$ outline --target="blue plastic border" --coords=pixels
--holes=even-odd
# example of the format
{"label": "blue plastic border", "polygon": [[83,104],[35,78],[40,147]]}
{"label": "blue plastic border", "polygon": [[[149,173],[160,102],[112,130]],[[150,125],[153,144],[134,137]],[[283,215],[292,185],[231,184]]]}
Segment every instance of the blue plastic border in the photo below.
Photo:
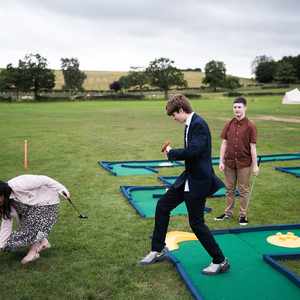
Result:
{"label": "blue plastic border", "polygon": [[275,167],[274,169],[279,171],[287,173],[296,176],[294,177],[300,178],[300,175],[296,174],[292,172],[291,171],[295,169],[298,169],[296,170],[300,169],[300,166],[295,166],[297,167]]}
{"label": "blue plastic border", "polygon": [[128,165],[126,164],[135,163],[161,163],[170,162],[167,160],[145,160],[143,161],[98,161],[98,164],[107,171],[111,173],[112,175],[117,176],[119,175],[111,169],[113,169],[111,166],[115,164],[120,164],[124,167],[128,168],[145,169],[146,169],[154,173],[158,173],[157,168],[179,167],[184,165],[182,162],[178,161],[173,161],[172,163],[176,165],[168,166],[160,166],[152,167],[140,165],[138,166],[134,166]]}
{"label": "blue plastic border", "polygon": [[[158,178],[166,187],[170,187],[172,184],[168,181],[171,180],[175,180],[179,177],[177,176],[158,176]],[[214,195],[208,196],[211,198],[219,198],[224,197],[227,195],[225,194],[223,195]],[[238,196],[239,196],[239,191],[238,193],[237,189],[235,195]]]}
{"label": "blue plastic border", "polygon": [[150,167],[141,165],[131,166],[133,165],[127,165],[127,163],[133,163],[131,162],[125,162],[125,163],[121,165],[128,168],[162,168],[175,167],[180,166],[184,166],[184,164],[182,162],[178,161],[160,160],[151,160],[147,161],[136,161],[134,162],[143,163],[143,162],[150,163],[148,162],[153,163],[153,162],[162,163],[171,163],[175,165],[162,165],[164,166],[159,165],[154,167]]}
{"label": "blue plastic border", "polygon": [[111,163],[108,161],[98,161],[98,164],[107,171],[111,173],[112,175],[117,176],[116,172],[112,171],[112,168],[110,166]]}
{"label": "blue plastic border", "polygon": [[[141,217],[146,218],[146,216],[143,212],[141,208],[133,202],[133,200],[131,196],[131,191],[136,190],[144,190],[146,189],[142,187],[124,186],[120,186],[120,190],[125,198],[128,200],[131,205]],[[154,190],[154,187],[153,188]]]}
{"label": "blue plastic border", "polygon": [[[145,218],[149,218],[144,214],[143,209],[136,204],[133,200],[132,195],[131,197],[131,192],[136,191],[148,190],[152,190],[164,188],[164,186],[120,186],[120,190],[123,195],[129,202],[141,217]],[[209,207],[205,207],[204,211],[207,212],[211,212],[212,210],[213,209]],[[175,215],[178,216],[185,216],[183,215]]]}
{"label": "blue plastic border", "polygon": [[182,266],[179,260],[174,256],[172,254],[169,250],[167,253],[167,255],[169,260],[176,268],[179,274],[183,280],[189,290],[194,298],[197,300],[204,300],[202,296],[197,290],[194,286],[192,282]]}
{"label": "blue plastic border", "polygon": [[[262,155],[258,155],[258,158],[261,157],[261,162],[263,163],[274,161],[285,161],[296,160],[300,160],[300,152],[295,152],[297,153],[290,153],[280,154]],[[269,160],[265,161],[264,158],[272,158],[272,160]],[[290,158],[282,158],[282,156],[287,156]],[[299,156],[295,158],[294,156]]]}
{"label": "blue plastic border", "polygon": [[[154,168],[155,167],[139,166],[129,166],[125,164],[130,163],[138,163],[161,162],[159,163],[166,162],[170,162],[167,160],[145,160],[141,161],[98,161],[98,164],[103,168],[108,171],[112,174],[116,176],[118,175],[114,172],[113,172],[111,167],[110,166],[110,165],[115,164],[123,164],[128,168],[145,168],[155,173],[157,173],[157,168],[172,167],[177,167],[175,166],[158,166]],[[258,158],[261,158],[261,162],[264,163],[275,161],[281,161],[300,160],[300,152],[295,152],[297,153],[274,154],[268,155],[259,155]],[[219,162],[219,157],[212,157],[212,164],[216,166]],[[178,161],[174,162],[179,166],[184,166],[183,162]],[[271,160],[263,160],[266,158],[271,158]]]}
{"label": "blue plastic border", "polygon": [[172,185],[168,180],[174,180],[175,178],[175,180],[179,177],[177,176],[159,176],[158,178],[164,185],[168,186],[168,187]]}
{"label": "blue plastic border", "polygon": [[[150,171],[154,173],[158,173],[158,171],[154,167],[144,166],[136,166],[132,165],[134,166],[123,164],[120,165],[125,168],[138,169],[145,169]],[[168,167],[170,167],[169,165]]]}
{"label": "blue plastic border", "polygon": [[[245,228],[232,228],[220,230],[212,230],[211,232],[214,234],[242,233],[260,231],[281,230],[298,229],[300,228],[300,224],[281,224],[279,225],[274,225],[256,226]],[[193,297],[197,300],[204,300],[202,296],[193,285],[193,284],[187,275],[179,260],[169,251],[167,255],[169,259],[175,266],[186,285],[190,291]],[[263,259],[265,259],[265,256],[268,257],[268,263],[272,263],[274,268],[280,272],[284,275],[290,280],[298,286],[298,280],[299,282],[298,275],[294,276],[295,274],[290,271],[286,268],[279,265],[272,257],[286,256],[294,256],[296,260],[300,254],[296,253],[297,254],[279,255],[263,255]]]}
{"label": "blue plastic border", "polygon": [[286,267],[285,267],[276,261],[278,260],[285,259],[293,260],[291,259],[300,259],[300,253],[297,253],[293,254],[285,254],[267,255],[263,255],[263,259],[275,269],[281,273],[294,283],[300,288],[300,276],[291,271]]}

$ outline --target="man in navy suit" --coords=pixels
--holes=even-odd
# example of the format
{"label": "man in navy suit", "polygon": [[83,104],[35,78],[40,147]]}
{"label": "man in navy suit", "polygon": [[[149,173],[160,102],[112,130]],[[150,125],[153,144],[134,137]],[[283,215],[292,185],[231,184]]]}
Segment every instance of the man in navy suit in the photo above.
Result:
{"label": "man in navy suit", "polygon": [[206,197],[211,195],[224,185],[222,181],[215,176],[211,160],[211,137],[209,128],[207,124],[200,116],[193,112],[192,108],[187,98],[182,95],[175,95],[170,97],[166,107],[166,113],[180,123],[185,124],[184,143],[184,148],[180,149],[172,149],[169,145],[165,150],[165,154],[170,161],[181,160],[185,160],[185,170],[162,198],[158,201],[155,216],[155,223],[152,241],[152,250],[140,262],[141,265],[148,265],[164,259],[167,251],[165,247],[165,242],[171,211],[184,201],[188,210],[189,222],[191,228],[204,248],[212,258],[212,263],[201,271],[205,274],[216,274],[226,272],[230,267],[220,248],[206,224],[204,220],[204,212]]}

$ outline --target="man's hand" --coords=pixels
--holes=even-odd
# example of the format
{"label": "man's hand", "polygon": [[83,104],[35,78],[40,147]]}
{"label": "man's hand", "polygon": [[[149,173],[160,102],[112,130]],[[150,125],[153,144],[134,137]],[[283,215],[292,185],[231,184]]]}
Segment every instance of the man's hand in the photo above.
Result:
{"label": "man's hand", "polygon": [[171,143],[170,141],[167,141],[162,145],[161,152],[165,153],[164,152],[166,151],[167,147],[169,147]]}
{"label": "man's hand", "polygon": [[252,172],[254,176],[258,176],[259,172],[259,168],[257,164],[253,166]]}
{"label": "man's hand", "polygon": [[222,162],[220,162],[219,165],[219,170],[222,172],[224,172],[225,168],[225,164]]}
{"label": "man's hand", "polygon": [[70,193],[69,195],[66,191],[62,191],[61,194],[65,199],[69,199],[70,197]]}
{"label": "man's hand", "polygon": [[166,158],[167,160],[168,158],[168,154],[169,152],[172,148],[168,145],[165,150],[164,153],[164,154]]}

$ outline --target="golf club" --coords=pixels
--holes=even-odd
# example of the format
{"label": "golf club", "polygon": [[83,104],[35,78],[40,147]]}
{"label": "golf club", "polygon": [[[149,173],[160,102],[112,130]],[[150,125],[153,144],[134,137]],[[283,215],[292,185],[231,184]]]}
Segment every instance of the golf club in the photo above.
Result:
{"label": "golf club", "polygon": [[81,213],[80,212],[76,206],[74,204],[71,199],[72,198],[69,198],[64,192],[62,193],[63,195],[69,202],[74,209],[79,215],[78,217],[82,219],[87,219],[88,217],[88,216]]}
{"label": "golf club", "polygon": [[[253,178],[251,187],[248,200],[247,207],[248,208],[251,198],[255,184],[256,179],[257,175],[255,176],[253,177],[255,178]],[[261,158],[261,156],[259,156],[258,161],[258,166],[260,166]]]}

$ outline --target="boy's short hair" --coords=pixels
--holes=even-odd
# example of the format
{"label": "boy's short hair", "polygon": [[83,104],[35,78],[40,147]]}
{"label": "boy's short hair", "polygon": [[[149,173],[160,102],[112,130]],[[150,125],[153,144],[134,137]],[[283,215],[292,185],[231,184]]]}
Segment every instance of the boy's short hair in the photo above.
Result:
{"label": "boy's short hair", "polygon": [[233,104],[237,103],[241,103],[245,105],[243,106],[247,106],[247,100],[243,97],[238,97],[234,100]]}
{"label": "boy's short hair", "polygon": [[189,101],[185,96],[181,94],[176,94],[178,95],[171,95],[166,105],[166,111],[169,116],[170,116],[175,112],[179,112],[180,109],[187,113],[192,113],[193,111],[192,107]]}

